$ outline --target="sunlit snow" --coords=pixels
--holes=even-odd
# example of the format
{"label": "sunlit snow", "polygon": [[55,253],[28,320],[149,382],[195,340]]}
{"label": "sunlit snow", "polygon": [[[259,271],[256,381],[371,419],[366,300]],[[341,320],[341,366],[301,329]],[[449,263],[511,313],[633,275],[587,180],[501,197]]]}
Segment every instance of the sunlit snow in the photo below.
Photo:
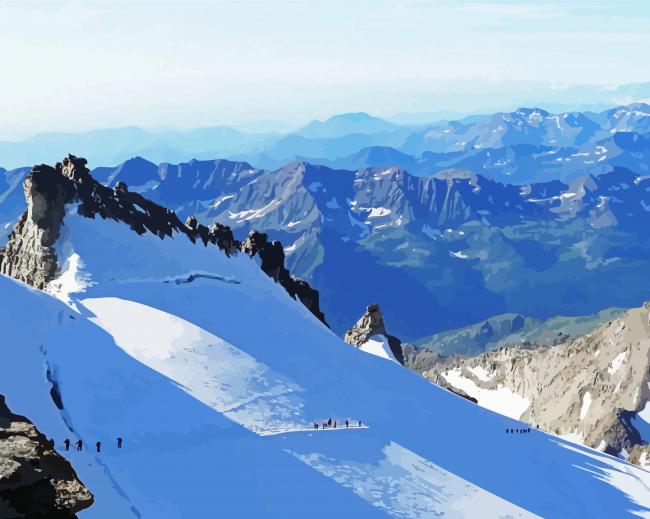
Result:
{"label": "sunlit snow", "polygon": [[388,343],[388,339],[383,335],[378,334],[370,337],[368,341],[359,347],[360,350],[383,358],[397,362],[392,352]]}
{"label": "sunlit snow", "polygon": [[463,391],[469,395],[477,399],[481,406],[506,416],[516,419],[520,418],[529,406],[530,402],[526,399],[516,394],[509,388],[501,386],[494,390],[485,389],[478,387],[474,381],[462,376],[460,369],[453,369],[442,374],[449,384]]}

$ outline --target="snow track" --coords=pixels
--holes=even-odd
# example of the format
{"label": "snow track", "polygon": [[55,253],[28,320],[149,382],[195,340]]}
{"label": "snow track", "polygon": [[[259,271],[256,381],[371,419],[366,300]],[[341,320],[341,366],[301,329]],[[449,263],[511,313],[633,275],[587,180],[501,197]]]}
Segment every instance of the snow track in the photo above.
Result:
{"label": "snow track", "polygon": [[341,426],[334,428],[335,427],[324,428],[320,427],[316,429],[312,427],[307,427],[290,429],[286,429],[271,431],[267,431],[260,433],[259,432],[260,436],[275,436],[290,433],[306,432],[309,433],[320,433],[340,431],[356,431],[370,428],[366,425],[359,426],[355,425],[349,427]]}

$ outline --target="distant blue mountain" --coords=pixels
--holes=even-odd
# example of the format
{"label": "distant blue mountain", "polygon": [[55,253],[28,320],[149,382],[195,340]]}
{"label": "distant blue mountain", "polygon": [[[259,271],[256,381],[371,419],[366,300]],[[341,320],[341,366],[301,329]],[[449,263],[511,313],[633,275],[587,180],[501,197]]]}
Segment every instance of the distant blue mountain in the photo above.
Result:
{"label": "distant blue mountain", "polygon": [[427,176],[451,169],[465,169],[508,182],[520,184],[548,181],[554,179],[569,181],[586,174],[598,175],[617,167],[626,167],[639,172],[646,172],[650,163],[650,105],[634,104],[597,113],[571,113],[553,114],[540,109],[521,108],[511,113],[501,113],[469,123],[452,122],[437,126],[413,130],[401,146],[369,146],[347,155],[334,158],[322,158],[328,155],[302,155],[302,159],[336,168],[385,167],[398,167],[418,176]]}
{"label": "distant blue mountain", "polygon": [[20,168],[8,171],[0,167],[0,245],[4,244],[8,235],[12,228],[18,216],[25,209],[25,199],[22,187],[22,182],[30,168]]}
{"label": "distant blue mountain", "polygon": [[421,161],[394,148],[387,146],[371,146],[363,148],[356,152],[348,156],[334,160],[328,161],[328,165],[335,168],[350,169],[358,169],[368,167],[379,167],[394,166],[418,174],[422,168]]}
{"label": "distant blue mountain", "polygon": [[167,130],[155,131],[132,127],[114,129],[98,130],[81,133],[53,133],[41,134],[21,142],[0,141],[0,163],[5,167],[18,167],[40,163],[53,163],[74,150],[76,154],[86,157],[92,164],[115,165],[135,156],[144,156],[155,162],[176,162],[230,155],[252,149],[276,137],[271,134],[248,134],[226,127],[203,128],[185,131]]}
{"label": "distant blue mountain", "polygon": [[[568,181],[587,173],[597,175],[619,165],[641,170],[648,161],[644,141],[650,132],[650,106],[637,103],[597,112],[574,112],[552,113],[540,108],[522,108],[512,111],[416,126],[391,122],[362,112],[336,115],[324,121],[314,121],[289,134],[249,134],[225,127],[206,128],[188,131],[152,131],[135,128],[103,130],[77,134],[43,134],[19,143],[0,142],[0,163],[5,167],[18,167],[41,162],[53,162],[72,150],[87,157],[92,164],[115,165],[137,155],[156,163],[177,163],[221,157],[248,163],[263,169],[276,169],[291,161],[304,161],[336,168],[355,169],[361,167],[400,167],[415,175],[428,176],[449,169],[468,169],[506,182],[519,184],[557,179]],[[622,144],[620,134],[638,134],[637,141]]]}
{"label": "distant blue mountain", "polygon": [[341,137],[352,134],[358,134],[371,135],[381,133],[396,131],[400,129],[400,125],[375,117],[363,112],[336,115],[324,121],[313,121],[295,132],[299,136],[311,139],[321,139]]}

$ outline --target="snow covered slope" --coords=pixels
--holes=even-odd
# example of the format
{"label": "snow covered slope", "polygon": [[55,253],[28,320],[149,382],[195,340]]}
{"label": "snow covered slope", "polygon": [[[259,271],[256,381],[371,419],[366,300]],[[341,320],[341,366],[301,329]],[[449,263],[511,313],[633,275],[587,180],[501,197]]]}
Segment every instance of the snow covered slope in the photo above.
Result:
{"label": "snow covered slope", "polygon": [[[81,217],[70,203],[55,247],[61,274],[42,292],[0,275],[2,345],[0,349],[0,391],[14,411],[26,415],[60,447],[64,438],[84,439],[85,450],[65,453],[80,477],[95,495],[95,505],[79,515],[83,518],[294,517],[515,517],[620,517],[633,514],[650,516],[650,473],[616,459],[536,431],[526,435],[505,434],[505,428],[520,427],[518,422],[481,408],[434,385],[396,364],[347,346],[243,253],[230,258],[215,248],[196,244],[180,233],[161,239],[150,233],[138,235],[122,222]],[[312,423],[332,418],[338,421],[338,429],[312,430]],[[366,427],[340,427],[347,418]],[[117,436],[124,438],[122,450],[115,446]],[[94,452],[95,441],[102,441],[101,453]]]}

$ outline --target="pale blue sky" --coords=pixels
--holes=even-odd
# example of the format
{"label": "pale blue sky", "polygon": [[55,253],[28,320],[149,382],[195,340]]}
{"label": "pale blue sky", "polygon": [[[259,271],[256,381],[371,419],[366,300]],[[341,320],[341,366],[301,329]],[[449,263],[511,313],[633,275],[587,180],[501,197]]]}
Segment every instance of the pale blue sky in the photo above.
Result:
{"label": "pale blue sky", "polygon": [[506,108],[519,101],[565,100],[570,103],[591,102],[605,91],[567,89],[567,84],[610,85],[650,81],[647,52],[650,47],[650,1],[533,2],[365,0],[167,1],[0,1],[0,65],[2,72],[0,115],[0,138],[19,138],[41,131],[76,130],[129,125],[184,127],[280,120],[297,123],[346,111],[365,111],[384,116],[400,112],[447,110],[483,111]]}

